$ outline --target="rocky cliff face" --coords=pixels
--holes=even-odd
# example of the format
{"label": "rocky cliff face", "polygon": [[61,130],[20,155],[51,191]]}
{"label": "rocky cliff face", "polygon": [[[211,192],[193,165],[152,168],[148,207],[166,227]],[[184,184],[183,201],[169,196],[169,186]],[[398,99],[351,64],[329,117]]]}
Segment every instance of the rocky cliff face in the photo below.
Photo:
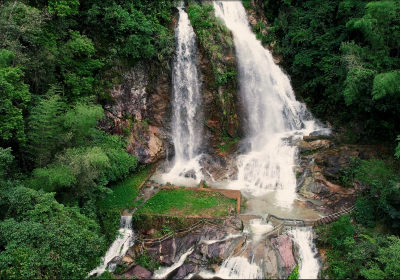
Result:
{"label": "rocky cliff face", "polygon": [[106,118],[103,123],[107,130],[113,134],[124,135],[129,138],[128,152],[138,157],[140,163],[145,164],[156,162],[166,156],[166,152],[171,144],[171,139],[169,135],[170,125],[170,110],[171,80],[168,73],[162,73],[155,68],[156,66],[143,61],[138,63],[128,71],[123,74],[123,82],[111,90],[111,96],[113,100],[107,103],[104,107],[106,114]]}
{"label": "rocky cliff face", "polygon": [[327,204],[323,207],[316,207],[311,203],[302,202],[305,207],[309,207],[316,208],[329,214],[348,208],[355,203],[357,193],[361,191],[363,187],[363,183],[354,179],[352,174],[353,170],[353,165],[356,161],[361,160],[380,159],[388,152],[384,147],[367,145],[360,145],[342,144],[335,139],[328,140],[324,139],[313,139],[313,137],[308,137],[305,141],[301,141],[297,143],[300,153],[299,164],[296,168],[297,178],[297,189],[298,193],[307,198],[320,200]]}

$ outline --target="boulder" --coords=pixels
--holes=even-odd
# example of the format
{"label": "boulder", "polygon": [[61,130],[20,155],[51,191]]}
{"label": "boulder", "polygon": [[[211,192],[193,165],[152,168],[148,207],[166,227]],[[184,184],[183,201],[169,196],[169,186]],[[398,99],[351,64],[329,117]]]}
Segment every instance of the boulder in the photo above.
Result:
{"label": "boulder", "polygon": [[170,273],[168,274],[167,279],[183,279],[188,275],[191,273],[195,272],[195,271],[197,268],[197,266],[190,263],[184,263],[179,267],[174,270]]}
{"label": "boulder", "polygon": [[152,235],[156,233],[158,231],[155,229],[152,229],[148,230],[146,234],[148,235]]}
{"label": "boulder", "polygon": [[152,277],[153,273],[142,266],[136,265],[130,269],[125,273],[122,275],[124,276],[128,279],[149,279]]}
{"label": "boulder", "polygon": [[278,256],[278,260],[282,269],[280,273],[281,278],[287,278],[287,276],[291,273],[293,269],[297,264],[294,258],[292,249],[293,247],[293,243],[291,239],[288,235],[279,235],[278,237],[271,239],[271,243],[272,245],[276,250]]}
{"label": "boulder", "polygon": [[272,279],[273,278],[281,278],[283,277],[279,277],[278,270],[278,261],[276,252],[273,249],[272,245],[268,239],[264,250],[264,262],[263,269],[264,277]]}
{"label": "boulder", "polygon": [[308,143],[311,147],[314,150],[324,148],[329,148],[331,144],[331,141],[329,140],[315,140],[317,141],[313,141]]}
{"label": "boulder", "polygon": [[329,140],[319,140],[308,142],[304,141],[299,141],[297,144],[298,147],[300,152],[302,153],[306,152],[313,151],[323,148],[329,148],[331,145],[331,141]]}
{"label": "boulder", "polygon": [[301,153],[305,152],[312,151],[312,147],[311,146],[308,142],[304,141],[299,141],[297,144],[298,148]]}
{"label": "boulder", "polygon": [[160,255],[161,263],[162,265],[171,266],[174,262],[176,250],[175,238],[169,238],[161,243],[161,250]]}
{"label": "boulder", "polygon": [[122,261],[126,263],[126,264],[130,264],[134,262],[134,259],[128,255],[125,255],[122,259]]}

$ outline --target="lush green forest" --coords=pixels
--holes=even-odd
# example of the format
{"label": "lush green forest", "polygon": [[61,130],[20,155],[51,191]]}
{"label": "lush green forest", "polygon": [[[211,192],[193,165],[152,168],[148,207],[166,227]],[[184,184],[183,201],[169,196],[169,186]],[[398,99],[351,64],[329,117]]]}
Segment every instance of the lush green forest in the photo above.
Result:
{"label": "lush green forest", "polygon": [[119,136],[111,136],[97,127],[98,121],[104,117],[103,102],[110,99],[109,90],[119,77],[114,67],[127,68],[142,60],[150,60],[165,68],[174,49],[173,30],[169,29],[172,1],[78,0],[7,0],[0,2],[0,265],[0,278],[84,278],[90,269],[96,266],[118,229],[119,211],[98,203],[111,192],[110,186],[136,171],[138,167],[137,158],[126,153],[126,139]]}
{"label": "lush green forest", "polygon": [[[336,128],[343,128],[340,133],[345,133],[344,141],[367,143],[385,143],[396,157],[400,157],[400,147],[395,143],[400,131],[400,1],[367,1],[359,0],[325,1],[289,0],[271,1],[257,1],[259,6],[253,7],[251,1],[242,1],[247,9],[257,9],[268,20],[269,26],[259,22],[253,28],[259,39],[266,45],[270,45],[275,56],[282,58],[281,65],[290,74],[293,86],[317,117],[335,124]],[[332,224],[318,229],[319,237],[319,246],[326,249],[329,266],[326,277],[338,279],[354,279],[358,278],[377,279],[395,279],[400,277],[399,252],[400,241],[399,237],[400,217],[399,164],[397,158],[389,158],[385,160],[355,160],[344,176],[346,181],[353,182],[358,179],[363,184],[363,190],[356,204],[356,208],[351,217],[347,216]]]}

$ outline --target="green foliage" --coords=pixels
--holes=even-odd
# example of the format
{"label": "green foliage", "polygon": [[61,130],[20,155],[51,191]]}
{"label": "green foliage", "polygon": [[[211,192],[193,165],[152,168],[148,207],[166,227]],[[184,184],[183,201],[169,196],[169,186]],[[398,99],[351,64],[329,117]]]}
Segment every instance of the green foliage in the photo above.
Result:
{"label": "green foliage", "polygon": [[378,248],[378,256],[376,257],[377,263],[371,263],[367,264],[368,269],[361,270],[361,274],[367,279],[398,279],[400,276],[400,265],[399,261],[400,253],[400,239],[395,236],[390,236],[387,238],[388,242],[388,246]]}
{"label": "green foliage", "polygon": [[175,231],[174,229],[169,226],[165,224],[163,224],[161,230],[161,234],[166,235],[170,235],[174,233]]}
{"label": "green foliage", "polygon": [[64,154],[58,155],[55,163],[49,165],[44,168],[34,169],[33,176],[30,186],[36,189],[42,189],[49,192],[54,191],[61,191],[66,188],[72,188],[67,192],[72,192],[79,197],[87,194],[92,191],[92,188],[99,188],[99,190],[104,191],[104,182],[100,181],[100,177],[110,165],[109,159],[104,151],[98,147],[92,147],[94,148],[67,149]]}
{"label": "green foliage", "polygon": [[114,192],[119,201],[109,199],[107,207],[96,201],[111,194],[112,183],[120,181],[137,169],[137,158],[126,153],[127,140],[118,136],[110,136],[97,128],[100,120],[105,116],[99,100],[104,100],[104,90],[110,86],[109,77],[119,75],[140,60],[156,60],[161,72],[168,68],[168,61],[174,50],[173,32],[170,26],[172,1],[139,1],[51,0],[46,1],[0,1],[0,237],[0,278],[84,278],[89,270],[95,266],[106,245],[99,232],[104,233],[108,243],[113,240],[118,226],[121,208],[129,204],[137,194],[137,188],[125,187],[126,192]]}
{"label": "green foliage", "polygon": [[112,191],[103,198],[98,200],[97,204],[98,208],[98,216],[102,231],[105,235],[108,242],[111,243],[115,239],[115,235],[119,228],[120,215],[123,208],[129,208],[135,206],[133,202],[139,193],[139,185],[147,178],[149,171],[149,166],[147,168],[132,174],[123,180],[109,185],[109,187]]}
{"label": "green foliage", "polygon": [[289,273],[288,279],[299,279],[299,265],[297,265],[290,274]]}
{"label": "green foliage", "polygon": [[110,209],[112,208],[121,210],[122,209],[131,207],[134,200],[138,195],[140,190],[139,189],[140,184],[146,179],[149,174],[150,168],[149,166],[143,170],[132,174],[125,179],[121,181],[114,183],[109,186],[113,193],[108,194],[104,199],[99,200],[98,205],[100,209]]}
{"label": "green foliage", "polygon": [[399,17],[400,1],[375,1],[353,0],[329,1],[280,1],[265,1],[265,14],[272,25],[269,29],[271,37],[275,38],[274,53],[283,55],[283,65],[291,76],[294,88],[303,98],[310,100],[307,104],[318,117],[329,118],[344,124],[351,122],[360,122],[366,124],[360,139],[377,138],[391,141],[400,130],[399,121],[400,105],[396,100],[400,97],[399,79],[400,27]]}
{"label": "green foliage", "polygon": [[8,172],[8,168],[11,163],[13,162],[14,158],[11,153],[11,148],[4,149],[0,147],[0,180],[6,176]]}
{"label": "green foliage", "polygon": [[137,264],[151,271],[153,271],[161,267],[160,263],[154,259],[154,255],[150,256],[147,253],[147,251],[144,252],[136,256],[135,260]]}
{"label": "green foliage", "polygon": [[119,275],[120,275],[125,268],[126,268],[126,264],[125,263],[121,264],[117,265],[117,266],[114,271],[114,274]]}
{"label": "green foliage", "polygon": [[229,81],[235,81],[237,74],[235,70],[231,69],[223,63],[224,49],[232,48],[233,44],[232,38],[230,32],[221,20],[214,15],[214,7],[210,4],[206,4],[199,6],[195,4],[191,4],[188,8],[188,16],[200,42],[203,46],[209,56],[214,70],[216,83],[217,87],[224,85]]}
{"label": "green foliage", "polygon": [[354,228],[351,224],[349,215],[345,215],[341,217],[340,217],[338,221],[332,224],[330,228],[329,243],[332,244],[333,248],[338,250],[346,248],[346,246],[348,246],[351,239],[354,233]]}
{"label": "green foliage", "polygon": [[8,140],[15,139],[22,143],[25,143],[25,127],[23,117],[23,109],[25,109],[31,97],[28,86],[22,81],[23,73],[19,67],[12,67],[12,61],[15,57],[13,53],[9,51],[0,49],[0,140]]}
{"label": "green foliage", "polygon": [[1,188],[1,195],[6,204],[2,209],[7,213],[6,219],[0,222],[1,245],[3,249],[0,253],[0,277],[7,279],[30,278],[84,278],[97,260],[98,251],[104,246],[104,239],[98,235],[99,227],[94,221],[81,214],[77,208],[66,207],[58,203],[54,198],[54,194],[46,194],[22,187],[13,187],[9,188]]}
{"label": "green foliage", "polygon": [[59,139],[61,132],[60,116],[66,108],[66,104],[62,100],[59,95],[55,95],[41,101],[37,106],[33,108],[29,121],[29,129],[28,136],[29,142],[28,146],[31,157],[37,167],[43,167],[51,161],[58,150],[61,139]]}
{"label": "green foliage", "polygon": [[235,138],[233,139],[229,137],[222,137],[220,140],[219,148],[224,152],[229,152],[235,145],[238,142],[239,138]]}
{"label": "green foliage", "polygon": [[[95,279],[119,279],[115,277],[114,274],[106,270],[105,272],[104,272],[100,275],[94,278]],[[93,279],[91,276],[89,279]]]}
{"label": "green foliage", "polygon": [[78,14],[79,0],[50,0],[49,3],[49,12],[53,13],[61,17],[63,17]]}
{"label": "green foliage", "polygon": [[232,208],[235,209],[236,201],[228,198],[219,193],[202,191],[197,191],[182,189],[163,189],[148,200],[138,211],[138,213],[168,214],[172,215],[176,214],[183,215],[189,215],[191,216],[196,215],[225,216],[229,214],[228,208]]}
{"label": "green foliage", "polygon": [[400,227],[400,214],[399,207],[400,203],[398,199],[400,192],[398,185],[398,177],[392,165],[380,160],[372,160],[370,161],[362,161],[357,178],[367,184],[368,188],[364,194],[364,198],[365,202],[360,202],[360,209],[365,208],[365,204],[369,204],[367,211],[374,211],[370,207],[376,206],[375,211],[380,214],[380,220],[384,220],[390,223],[394,227]]}
{"label": "green foliage", "polygon": [[376,200],[371,200],[364,198],[359,198],[357,201],[355,206],[356,206],[354,215],[357,222],[364,225],[368,227],[375,227],[376,221],[375,223],[377,216],[378,204]]}
{"label": "green foliage", "polygon": [[95,37],[102,36],[108,38],[108,42],[113,55],[121,58],[140,59],[149,59],[156,58],[161,62],[167,61],[174,49],[172,32],[163,25],[171,20],[170,8],[172,7],[172,1],[113,1],[109,0],[100,2],[92,0],[82,3],[86,11],[87,17],[84,23],[91,28],[90,33]]}
{"label": "green foliage", "polygon": [[187,9],[188,15],[201,46],[211,63],[212,69],[203,74],[208,82],[209,90],[212,91],[216,102],[216,109],[212,111],[210,118],[220,119],[222,126],[221,137],[228,135],[227,131],[229,122],[232,122],[233,118],[236,113],[236,109],[237,71],[234,61],[231,58],[229,53],[234,51],[233,46],[232,34],[225,25],[222,20],[216,17],[213,5],[204,3],[200,6],[195,3],[190,3]]}
{"label": "green foliage", "polygon": [[75,31],[69,30],[70,38],[63,47],[60,48],[60,56],[59,65],[61,69],[64,80],[68,90],[72,96],[78,96],[84,94],[86,95],[92,91],[92,86],[95,80],[94,77],[96,70],[100,69],[103,65],[98,59],[93,59],[92,57],[96,52],[92,41],[85,36],[80,35],[79,31]]}
{"label": "green foliage", "polygon": [[243,5],[247,11],[248,10],[254,8],[252,4],[252,1],[250,0],[242,0]]}
{"label": "green foliage", "polygon": [[[32,113],[29,119],[30,123],[30,131],[28,136],[29,142],[29,152],[37,166],[41,167],[49,163],[54,158],[55,154],[68,147],[75,147],[85,145],[92,140],[95,135],[99,133],[95,128],[99,120],[104,114],[101,106],[82,100],[83,101],[70,109],[58,94],[45,99],[42,99],[36,107],[32,109]],[[53,90],[57,90],[56,86]]]}
{"label": "green foliage", "polygon": [[[371,237],[371,233],[360,227],[356,227],[352,226],[348,216],[345,216],[330,225],[326,225],[317,229],[317,231],[321,238],[319,240],[319,246],[324,245],[328,248],[327,253],[329,264],[328,272],[329,278],[336,279],[345,279],[349,278],[354,279],[360,277],[360,270],[364,268],[367,262],[373,261],[376,256],[377,248],[384,243],[384,238],[375,234]],[[357,236],[362,237],[363,238],[354,238]]]}
{"label": "green foliage", "polygon": [[368,184],[372,184],[377,181],[383,184],[387,183],[393,178],[394,170],[392,165],[382,160],[375,160],[373,159],[369,161],[361,161],[361,164],[358,170],[357,178],[367,183]]}
{"label": "green foliage", "polygon": [[[399,143],[396,148],[395,151],[395,155],[398,159],[400,156],[400,143]],[[398,136],[396,140],[399,141],[400,141],[400,136]]]}
{"label": "green foliage", "polygon": [[359,170],[360,163],[360,159],[358,158],[351,157],[349,165],[343,168],[339,171],[338,178],[338,183],[343,186],[348,188],[353,187],[353,184]]}

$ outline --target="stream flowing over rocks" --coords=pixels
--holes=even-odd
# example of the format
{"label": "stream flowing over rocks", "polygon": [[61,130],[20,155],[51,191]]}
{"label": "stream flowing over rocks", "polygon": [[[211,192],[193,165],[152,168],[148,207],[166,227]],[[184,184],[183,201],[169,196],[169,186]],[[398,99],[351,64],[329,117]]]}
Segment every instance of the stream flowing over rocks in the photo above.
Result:
{"label": "stream flowing over rocks", "polygon": [[[144,253],[151,256],[163,266],[153,274],[144,268],[128,262],[128,267],[122,275],[131,277],[136,275],[140,280],[150,276],[155,279],[211,279],[242,279],[287,278],[298,262],[297,257],[299,253],[299,249],[289,234],[267,236],[268,228],[263,232],[259,230],[255,237],[252,232],[257,232],[256,228],[263,224],[258,221],[243,230],[243,225],[240,219],[232,217],[227,219],[221,224],[210,224],[200,227],[188,234],[177,235],[160,242],[156,241],[148,243],[142,243],[138,242],[128,250],[126,259],[134,259]],[[121,258],[120,263],[125,261]]]}

